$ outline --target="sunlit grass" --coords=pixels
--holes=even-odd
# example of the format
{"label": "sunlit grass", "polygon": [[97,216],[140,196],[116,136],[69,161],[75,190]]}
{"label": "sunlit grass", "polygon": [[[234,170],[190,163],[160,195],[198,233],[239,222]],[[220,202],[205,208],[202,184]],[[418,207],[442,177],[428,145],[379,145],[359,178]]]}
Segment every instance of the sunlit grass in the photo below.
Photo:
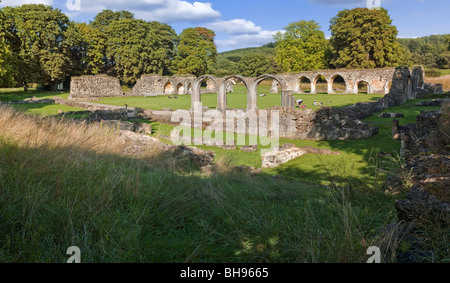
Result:
{"label": "sunlit grass", "polygon": [[[140,107],[146,109],[160,110],[167,108],[174,110],[182,109],[187,110],[191,108],[191,95],[180,95],[175,99],[169,99],[169,96],[147,97],[117,97],[103,98],[96,103],[108,104],[118,106],[124,106],[126,104],[132,107]],[[318,110],[321,106],[313,106],[315,99],[319,104],[322,102],[323,106],[336,107],[342,107],[362,102],[378,101],[385,94],[333,94],[320,93],[316,94],[295,94],[296,100],[300,98],[304,100],[304,104],[309,109]],[[263,85],[259,87],[257,100],[259,109],[264,109],[271,108],[275,106],[281,106],[281,93],[274,94],[270,94],[270,86]],[[231,109],[247,109],[247,93],[245,87],[238,85],[234,87],[235,92],[227,94],[227,106]],[[217,108],[217,94],[203,94],[201,99],[203,106],[207,106],[212,109]],[[268,96],[261,97],[262,94],[266,94]]]}

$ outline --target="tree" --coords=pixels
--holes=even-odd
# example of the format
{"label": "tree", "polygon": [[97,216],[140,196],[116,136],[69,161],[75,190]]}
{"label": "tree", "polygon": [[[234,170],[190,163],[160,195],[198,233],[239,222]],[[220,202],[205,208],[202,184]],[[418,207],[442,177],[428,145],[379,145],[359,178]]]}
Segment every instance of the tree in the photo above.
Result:
{"label": "tree", "polygon": [[257,77],[261,75],[269,73],[273,73],[272,67],[268,57],[261,54],[250,54],[245,56],[240,62],[238,67],[239,71],[239,74],[248,77]]}
{"label": "tree", "polygon": [[104,60],[106,52],[106,36],[98,30],[84,23],[79,23],[71,22],[68,29],[65,34],[65,51],[70,60],[70,75],[93,75],[105,72],[104,64]]}
{"label": "tree", "polygon": [[119,11],[115,12],[111,10],[107,9],[102,11],[95,16],[94,21],[90,21],[90,26],[99,30],[102,32],[112,23],[120,20],[127,19],[134,19],[134,14],[130,12],[126,11]]}
{"label": "tree", "polygon": [[[0,87],[11,87],[15,85],[14,79],[12,73],[12,54],[8,46],[5,42],[5,33],[3,28],[0,29]],[[4,15],[2,11],[0,11],[0,27],[4,27]]]}
{"label": "tree", "polygon": [[445,35],[432,35],[428,36],[419,38],[401,38],[397,40],[401,45],[405,47],[410,51],[412,59],[412,64],[417,65],[422,65],[428,68],[446,68],[445,66],[447,62],[446,59],[446,55],[448,48]]}
{"label": "tree", "polygon": [[331,37],[330,42],[332,49],[332,56],[331,65],[340,68],[379,68],[390,67],[402,64],[407,64],[408,57],[407,50],[399,44],[396,40],[398,32],[396,27],[392,25],[392,20],[388,14],[387,10],[382,8],[378,10],[374,9],[360,8],[349,10],[344,10],[338,13],[336,17],[331,20]]}
{"label": "tree", "polygon": [[276,60],[279,66],[286,72],[295,72],[325,68],[327,65],[325,58],[325,53],[327,49],[327,42],[324,34],[320,29],[319,24],[314,21],[301,21],[293,23],[283,29],[286,31],[284,33],[280,32],[274,36],[276,47]]}
{"label": "tree", "polygon": [[218,55],[216,46],[214,42],[215,34],[214,32],[208,29],[200,27],[195,28],[189,28],[184,30],[179,37],[179,43],[177,48],[177,52],[174,64],[176,67],[176,71],[180,74],[192,74],[198,76],[204,75],[205,74],[212,69]]}
{"label": "tree", "polygon": [[63,48],[64,34],[68,27],[69,21],[66,15],[59,10],[42,4],[38,5],[31,4],[18,7],[7,7],[3,8],[4,17],[3,26],[5,34],[5,41],[14,57],[12,59],[14,68],[13,73],[14,78],[23,85],[25,90],[28,88],[28,84],[32,82],[41,83],[47,85],[53,85],[65,79],[69,63],[69,59],[64,55]]}
{"label": "tree", "polygon": [[111,23],[104,29],[107,40],[107,46],[106,55],[113,68],[115,73],[124,83],[131,84],[135,83],[143,74],[152,74],[166,75],[170,73],[170,65],[173,58],[174,48],[176,40],[176,33],[170,26],[156,22],[147,22],[142,20],[128,19],[122,19]]}

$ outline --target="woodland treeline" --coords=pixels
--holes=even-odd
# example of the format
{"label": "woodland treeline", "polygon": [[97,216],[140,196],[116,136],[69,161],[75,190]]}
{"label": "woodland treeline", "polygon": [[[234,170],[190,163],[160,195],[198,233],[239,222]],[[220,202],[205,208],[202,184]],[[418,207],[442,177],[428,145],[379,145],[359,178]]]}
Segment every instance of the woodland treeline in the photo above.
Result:
{"label": "woodland treeline", "polygon": [[407,65],[421,64],[429,68],[450,68],[450,35],[434,36],[416,39],[398,39],[398,32],[386,10],[371,10],[363,8],[342,11],[330,21],[331,38],[327,40],[319,24],[314,21],[300,21],[290,24],[281,32],[274,36],[274,43],[257,48],[242,49],[218,54],[215,42],[215,32],[205,27],[187,28],[179,34],[168,24],[137,19],[130,12],[105,10],[99,13],[89,24],[73,22],[58,9],[49,6],[30,4],[17,7],[3,7],[0,11],[0,87],[27,87],[34,82],[49,87],[69,80],[71,76],[105,74],[118,77],[124,85],[132,85],[144,74],[173,75],[195,75],[212,74],[218,76],[237,74],[250,77],[268,73],[297,72],[306,70],[330,68],[380,68]]}

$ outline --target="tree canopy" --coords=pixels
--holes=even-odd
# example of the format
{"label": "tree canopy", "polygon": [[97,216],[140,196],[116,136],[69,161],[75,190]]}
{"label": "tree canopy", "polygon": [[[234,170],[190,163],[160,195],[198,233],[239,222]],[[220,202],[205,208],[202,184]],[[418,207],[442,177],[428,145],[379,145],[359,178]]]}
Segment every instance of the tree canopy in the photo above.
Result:
{"label": "tree canopy", "polygon": [[214,31],[201,27],[191,28],[183,30],[179,37],[179,42],[174,64],[178,74],[192,74],[198,76],[204,75],[213,68],[213,64],[216,62],[217,56],[217,49],[214,41],[215,35]]}
{"label": "tree canopy", "polygon": [[263,74],[274,73],[273,65],[270,61],[270,57],[265,56],[262,54],[250,54],[245,56],[240,62],[238,66],[239,74],[248,77],[257,77]]}
{"label": "tree canopy", "polygon": [[285,72],[296,72],[308,70],[321,69],[327,67],[326,58],[327,42],[323,31],[321,31],[319,24],[314,21],[302,21],[292,23],[285,28],[285,32],[280,32],[275,35],[276,47],[276,60]]}
{"label": "tree canopy", "polygon": [[341,11],[331,22],[330,28],[332,35],[329,42],[317,22],[304,20],[292,23],[274,37],[276,42],[257,48],[248,48],[230,51],[218,55],[214,31],[203,27],[187,28],[177,35],[171,26],[160,22],[135,19],[134,15],[127,11],[103,10],[89,24],[73,22],[61,11],[45,5],[28,4],[16,7],[5,7],[0,9],[0,87],[21,86],[27,87],[31,83],[54,86],[73,76],[103,74],[116,76],[125,84],[133,84],[144,74],[172,75],[177,74],[192,74],[198,76],[208,73],[220,76],[235,74],[252,77],[267,73],[294,72],[327,68],[380,68],[401,65],[419,64],[431,68],[450,68],[450,35],[433,36],[416,39],[397,39],[397,30],[385,9],[373,10],[360,8]]}
{"label": "tree canopy", "polygon": [[330,41],[332,54],[330,64],[337,68],[378,68],[391,67],[399,64],[403,64],[409,60],[407,49],[401,46],[396,40],[398,32],[396,27],[392,25],[392,21],[386,9],[378,9],[356,8],[356,9],[340,11],[336,17],[331,20],[331,37]]}
{"label": "tree canopy", "polygon": [[29,82],[39,82],[45,84],[51,84],[59,81],[65,78],[69,63],[69,59],[64,52],[64,34],[68,28],[69,22],[68,17],[59,10],[46,5],[30,5],[15,7],[6,7],[2,9],[4,16],[2,23],[2,28],[4,35],[5,42],[13,55],[11,68],[14,79],[18,82],[22,83],[26,89]]}
{"label": "tree canopy", "polygon": [[173,57],[174,48],[176,40],[176,33],[170,26],[156,22],[147,22],[142,20],[128,19],[123,19],[110,23],[105,29],[105,33],[107,40],[106,56],[110,61],[114,69],[114,73],[125,83],[134,83],[144,74],[153,74],[166,75],[170,73],[170,62]]}
{"label": "tree canopy", "polygon": [[433,35],[425,37],[407,39],[405,38],[400,38],[396,40],[409,50],[411,54],[412,59],[412,63],[416,65],[422,65],[428,68],[450,68],[449,39],[450,35]]}

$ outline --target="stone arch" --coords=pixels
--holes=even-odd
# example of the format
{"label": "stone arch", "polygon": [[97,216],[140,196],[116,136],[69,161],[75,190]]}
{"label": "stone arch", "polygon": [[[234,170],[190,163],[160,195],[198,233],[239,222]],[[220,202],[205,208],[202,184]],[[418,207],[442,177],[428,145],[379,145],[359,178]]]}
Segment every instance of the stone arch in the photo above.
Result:
{"label": "stone arch", "polygon": [[184,83],[180,82],[180,84],[179,82],[176,88],[176,91],[178,95],[184,95],[185,93],[185,87]]}
{"label": "stone arch", "polygon": [[188,94],[192,94],[192,83],[190,82],[187,83],[186,92]]}
{"label": "stone arch", "polygon": [[349,86],[348,81],[344,75],[345,74],[337,73],[331,76],[329,80],[327,80],[328,84],[328,94],[335,94],[336,92],[335,88],[333,87],[333,83],[334,85],[336,79],[339,77],[344,81],[344,89],[345,87],[344,93],[348,93]]}
{"label": "stone arch", "polygon": [[360,79],[356,81],[355,86],[355,94],[359,94],[359,87],[360,83],[364,83],[367,84],[367,94],[369,94],[373,93],[372,91],[372,87],[369,80],[365,79]]}
{"label": "stone arch", "polygon": [[[310,77],[306,75],[301,75],[298,79],[296,86],[296,92],[303,93],[307,93],[304,89],[303,87],[302,89],[302,84],[309,84],[310,88],[309,92],[311,92],[312,87],[312,81]],[[306,82],[307,81],[309,82]]]}
{"label": "stone arch", "polygon": [[329,80],[327,80],[326,76],[320,73],[318,74],[317,74],[311,82],[311,94],[316,94],[317,92],[317,82],[321,77],[324,78],[324,79],[327,83],[327,85]]}
{"label": "stone arch", "polygon": [[248,93],[249,90],[248,79],[242,76],[238,75],[231,75],[221,79],[220,83],[218,87],[218,97],[217,110],[222,111],[226,110],[227,108],[227,91],[229,87],[229,83],[231,83],[231,80],[238,80],[242,82],[246,88]]}
{"label": "stone arch", "polygon": [[205,75],[198,77],[193,83],[192,87],[191,104],[191,109],[193,109],[196,105],[200,105],[201,103],[201,83],[206,80],[212,80],[217,87],[218,83],[218,79],[216,77],[209,75]]}
{"label": "stone arch", "polygon": [[168,81],[164,83],[163,89],[163,93],[166,94],[170,95],[174,93],[174,84],[170,81]]}
{"label": "stone arch", "polygon": [[287,86],[285,81],[281,78],[277,76],[268,74],[264,74],[254,79],[247,91],[247,110],[256,110],[257,108],[257,98],[258,100],[257,89],[258,87],[261,82],[267,79],[272,79],[278,82],[280,86],[282,92],[283,94],[283,91],[287,90]]}

